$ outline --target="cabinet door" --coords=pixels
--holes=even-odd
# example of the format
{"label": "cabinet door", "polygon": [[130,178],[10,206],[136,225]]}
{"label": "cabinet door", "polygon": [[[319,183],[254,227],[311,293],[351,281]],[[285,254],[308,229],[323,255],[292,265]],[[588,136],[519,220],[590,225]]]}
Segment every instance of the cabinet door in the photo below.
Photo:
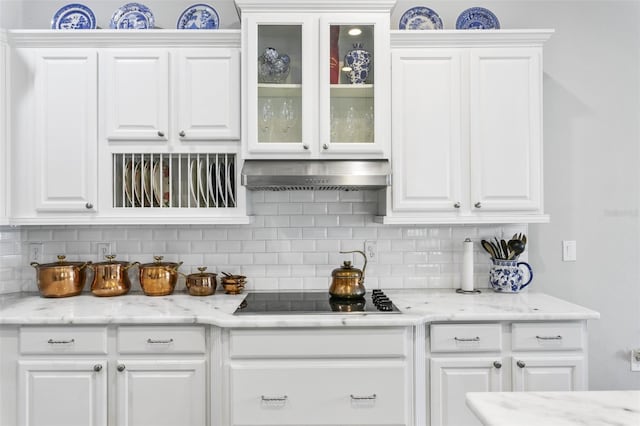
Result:
{"label": "cabinet door", "polygon": [[541,209],[541,136],[542,87],[541,48],[480,48],[470,50],[470,113],[471,201],[473,209],[479,212],[487,210],[520,211],[536,211]]}
{"label": "cabinet door", "polygon": [[366,14],[333,13],[322,15],[320,20],[319,85],[319,138],[321,154],[348,156],[355,154],[383,156],[388,153],[390,145],[390,119],[391,75],[389,57],[389,41],[386,35],[389,27],[389,17],[385,14]]}
{"label": "cabinet door", "polygon": [[502,358],[497,357],[484,357],[464,358],[460,357],[432,358],[430,362],[431,426],[468,426],[481,424],[474,414],[466,407],[465,397],[467,392],[502,391]]}
{"label": "cabinet door", "polygon": [[206,369],[204,360],[120,360],[117,367],[116,380],[117,408],[117,426],[140,426],[144,425],[163,426],[204,426],[206,422],[207,389],[206,384]]}
{"label": "cabinet door", "polygon": [[407,49],[394,51],[392,55],[393,72],[392,105],[393,151],[392,160],[395,173],[392,190],[394,211],[447,211],[454,212],[462,201],[461,186],[462,159],[461,154],[461,57],[459,51],[439,49]]}
{"label": "cabinet door", "polygon": [[97,188],[97,54],[91,49],[43,49],[36,52],[35,75],[36,134],[33,154],[35,158],[35,206],[37,211],[55,211],[92,212],[96,210]]}
{"label": "cabinet door", "polygon": [[176,137],[184,141],[223,139],[240,139],[240,52],[236,49],[211,48],[189,49],[178,49],[178,60],[177,89],[178,107],[176,112],[178,119],[178,133]]}
{"label": "cabinet door", "polygon": [[513,388],[514,391],[582,391],[587,390],[586,387],[584,359],[582,356],[566,357],[541,357],[517,356],[513,358],[512,366]]}
{"label": "cabinet door", "polygon": [[318,22],[311,14],[302,13],[291,16],[279,13],[276,20],[265,16],[250,16],[242,20],[246,33],[246,49],[243,48],[245,69],[244,84],[247,138],[247,145],[250,153],[293,154],[310,155],[316,148],[318,139],[317,132],[317,89],[318,75],[317,64]]}
{"label": "cabinet door", "polygon": [[104,84],[101,94],[104,98],[106,135],[108,140],[139,140],[166,141],[168,136],[169,109],[168,96],[170,88],[169,79],[169,54],[167,50],[159,49],[107,49],[101,56],[101,80]]}
{"label": "cabinet door", "polygon": [[26,426],[49,426],[53,425],[76,426],[107,426],[107,383],[105,365],[104,360],[65,360],[25,361],[18,361],[18,424]]}
{"label": "cabinet door", "polygon": [[7,58],[5,40],[0,38],[0,167],[2,171],[0,171],[0,225],[5,225],[8,221],[8,195],[7,191],[9,175],[9,162],[8,157],[9,151],[7,147],[7,135],[6,116],[8,95],[6,75],[7,71]]}

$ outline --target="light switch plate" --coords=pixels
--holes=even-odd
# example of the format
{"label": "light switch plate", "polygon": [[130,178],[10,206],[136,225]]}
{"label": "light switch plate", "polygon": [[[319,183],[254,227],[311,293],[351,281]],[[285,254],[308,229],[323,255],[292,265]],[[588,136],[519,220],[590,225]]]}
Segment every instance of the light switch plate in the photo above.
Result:
{"label": "light switch plate", "polygon": [[364,251],[366,254],[368,262],[377,263],[377,259],[378,255],[377,250],[377,242],[375,241],[365,241],[365,246]]}
{"label": "light switch plate", "polygon": [[40,262],[42,261],[43,253],[43,243],[39,242],[33,242],[29,244],[29,261],[32,262]]}
{"label": "light switch plate", "polygon": [[105,243],[98,243],[97,246],[97,250],[98,260],[101,261],[105,260],[105,256],[108,255],[112,254],[112,244],[107,242]]}
{"label": "light switch plate", "polygon": [[562,246],[563,249],[562,254],[562,260],[566,262],[571,261],[577,261],[576,244],[576,240],[562,240]]}

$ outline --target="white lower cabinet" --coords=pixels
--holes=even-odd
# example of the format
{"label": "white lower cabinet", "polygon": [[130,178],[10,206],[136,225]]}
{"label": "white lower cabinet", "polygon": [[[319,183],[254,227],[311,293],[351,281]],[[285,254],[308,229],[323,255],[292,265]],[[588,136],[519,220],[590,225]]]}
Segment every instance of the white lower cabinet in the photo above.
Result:
{"label": "white lower cabinet", "polygon": [[586,327],[583,321],[574,322],[476,323],[431,324],[428,344],[429,350],[427,355],[430,426],[471,426],[482,424],[467,407],[465,400],[467,392],[506,391],[583,391],[587,389],[586,343]]}
{"label": "white lower cabinet", "polygon": [[107,375],[105,359],[49,359],[45,360],[18,360],[18,411],[17,420],[19,425],[30,426],[49,426],[54,425],[77,426],[107,426]]}
{"label": "white lower cabinet", "polygon": [[206,422],[206,369],[205,360],[159,360],[155,359],[141,360],[122,359],[117,362],[116,385],[116,424],[120,426],[176,426],[205,426]]}
{"label": "white lower cabinet", "polygon": [[23,426],[108,426],[204,426],[209,424],[208,353],[205,327],[191,326],[103,326],[25,326],[3,331],[2,368],[0,372],[2,395],[15,386],[15,414],[10,401],[0,404],[0,424],[17,424]]}
{"label": "white lower cabinet", "polygon": [[[228,424],[236,426],[286,425],[413,425],[413,380],[410,343],[408,330],[403,328],[378,328],[374,329],[330,329],[230,330],[229,356],[227,360],[229,405]],[[277,344],[269,346],[265,344],[265,336],[272,337]],[[383,336],[389,340],[379,340]]]}

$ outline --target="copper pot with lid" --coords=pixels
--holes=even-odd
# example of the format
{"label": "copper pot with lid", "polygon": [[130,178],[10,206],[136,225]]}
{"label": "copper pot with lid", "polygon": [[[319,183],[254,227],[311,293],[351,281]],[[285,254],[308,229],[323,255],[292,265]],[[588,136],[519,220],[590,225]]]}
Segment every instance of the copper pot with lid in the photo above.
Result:
{"label": "copper pot with lid", "polygon": [[139,265],[139,262],[133,262],[115,261],[116,255],[105,255],[107,261],[88,265],[94,272],[93,282],[91,286],[91,291],[95,296],[108,297],[122,295],[128,293],[131,287],[131,283],[129,278],[128,271],[132,266]]}
{"label": "copper pot with lid", "polygon": [[214,294],[217,284],[216,278],[218,274],[212,273],[205,273],[207,267],[197,267],[199,273],[193,273],[186,276],[186,286],[189,294],[195,296],[206,296]]}
{"label": "copper pot with lid", "polygon": [[184,262],[162,262],[163,256],[154,256],[154,262],[140,265],[139,268],[139,276],[141,287],[144,293],[149,296],[162,296],[172,294],[178,279],[178,269]]}
{"label": "copper pot with lid", "polygon": [[45,264],[40,264],[36,261],[29,264],[37,270],[37,284],[42,296],[54,298],[74,296],[80,294],[84,287],[86,279],[86,267],[92,262],[74,262],[66,261],[66,256],[62,255],[57,255],[58,261],[53,263]]}
{"label": "copper pot with lid", "polygon": [[344,261],[343,266],[332,271],[332,281],[329,292],[332,297],[340,299],[352,299],[363,298],[366,292],[364,285],[365,270],[367,263],[367,258],[365,252],[356,250],[357,251],[340,251],[344,254],[351,253],[360,253],[364,258],[364,265],[362,270],[355,268],[350,261]]}

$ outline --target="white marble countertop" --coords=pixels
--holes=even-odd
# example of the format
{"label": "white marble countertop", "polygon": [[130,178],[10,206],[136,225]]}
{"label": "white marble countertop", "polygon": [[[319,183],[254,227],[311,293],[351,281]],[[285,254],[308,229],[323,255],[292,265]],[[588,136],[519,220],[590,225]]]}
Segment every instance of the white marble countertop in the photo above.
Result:
{"label": "white marble countertop", "polygon": [[403,314],[378,314],[342,313],[315,315],[232,315],[244,298],[244,294],[238,295],[217,294],[205,297],[194,297],[181,292],[168,296],[150,297],[140,293],[108,298],[96,297],[89,293],[67,298],[41,298],[38,293],[17,293],[0,295],[0,324],[196,324],[209,324],[225,327],[302,327],[363,326],[407,326],[440,321],[558,320],[579,320],[599,318],[599,313],[542,293],[501,294],[488,290],[472,295],[458,294],[452,289],[440,290],[389,290],[385,291]]}
{"label": "white marble countertop", "polygon": [[581,392],[473,392],[467,393],[466,400],[468,406],[480,420],[484,426],[537,426],[542,425],[565,426],[640,426],[640,391],[583,391]]}

